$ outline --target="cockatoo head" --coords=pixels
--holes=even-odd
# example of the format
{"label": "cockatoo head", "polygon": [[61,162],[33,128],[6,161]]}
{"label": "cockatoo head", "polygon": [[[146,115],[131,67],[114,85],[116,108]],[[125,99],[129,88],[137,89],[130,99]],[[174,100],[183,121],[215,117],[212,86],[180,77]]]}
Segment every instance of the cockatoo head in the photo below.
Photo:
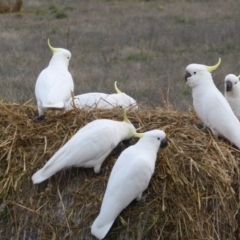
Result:
{"label": "cockatoo head", "polygon": [[112,95],[114,96],[112,97],[116,99],[115,100],[118,106],[119,106],[124,109],[126,109],[137,110],[138,108],[137,102],[133,98],[126,94],[120,91],[117,86],[117,80],[114,85],[115,89],[117,93],[117,94]]}
{"label": "cockatoo head", "polygon": [[225,78],[225,94],[232,94],[236,93],[236,90],[239,89],[237,92],[239,92],[240,90],[240,80],[239,78],[240,76],[237,76],[233,74],[228,74]]}
{"label": "cockatoo head", "polygon": [[168,142],[166,137],[166,133],[164,131],[160,130],[152,130],[143,133],[139,133],[133,132],[133,135],[141,139],[143,138],[155,145],[161,148],[167,147],[168,146]]}
{"label": "cockatoo head", "polygon": [[192,88],[205,84],[203,85],[212,84],[212,81],[211,72],[218,68],[221,62],[221,58],[219,58],[219,60],[217,64],[213,66],[207,66],[200,64],[191,64],[186,67],[186,73],[185,78],[187,85],[191,87]]}
{"label": "cockatoo head", "polygon": [[65,49],[61,48],[53,48],[50,43],[49,38],[48,40],[48,45],[49,47],[53,53],[53,58],[52,57],[51,61],[53,60],[54,62],[56,61],[60,61],[66,63],[67,67],[69,66],[69,62],[71,58],[71,52]]}

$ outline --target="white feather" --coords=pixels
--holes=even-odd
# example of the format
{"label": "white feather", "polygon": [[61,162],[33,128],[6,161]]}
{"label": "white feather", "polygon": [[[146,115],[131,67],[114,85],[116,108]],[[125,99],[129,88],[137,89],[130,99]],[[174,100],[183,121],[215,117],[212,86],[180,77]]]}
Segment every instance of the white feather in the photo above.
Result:
{"label": "white feather", "polygon": [[103,239],[106,235],[111,227],[114,221],[121,211],[129,205],[134,199],[139,200],[141,199],[142,193],[147,187],[154,171],[157,152],[162,142],[164,142],[166,147],[166,134],[160,130],[152,130],[144,133],[144,136],[134,145],[123,151],[117,160],[111,172],[106,191],[103,200],[100,212],[98,216],[91,227],[91,233],[99,239]]}
{"label": "white feather", "polygon": [[[120,107],[124,109],[138,110],[138,106],[135,100],[127,94],[123,93],[108,94],[96,92],[91,92],[93,93],[87,93],[75,96],[74,98],[74,102],[77,108],[88,110],[95,109],[93,108],[106,109],[111,109],[115,107]],[[71,101],[68,106],[68,110],[70,110],[74,108],[73,104]]]}
{"label": "white feather", "polygon": [[71,57],[71,53],[68,50],[60,48],[56,48],[59,52],[54,53],[47,68],[44,69],[40,74],[37,79],[35,87],[35,94],[37,101],[39,116],[44,115],[45,110],[50,109],[58,109],[64,112],[67,106],[71,100],[71,93],[74,89],[74,85],[72,77],[68,70],[69,61]]}
{"label": "white feather", "polygon": [[234,113],[237,117],[240,117],[240,82],[239,77],[233,74],[228,74],[225,78],[225,83],[224,92],[225,98],[226,98]]}
{"label": "white feather", "polygon": [[47,162],[43,168],[39,170],[32,176],[32,180],[34,184],[39,183],[50,177],[57,172],[63,169],[73,167],[77,167],[94,168],[95,173],[99,173],[102,164],[105,159],[110,153],[122,140],[129,139],[132,135],[130,129],[135,130],[134,126],[131,123],[115,121],[106,119],[99,119],[101,120],[96,120],[88,124],[81,129],[61,148],[57,151],[51,159]]}
{"label": "white feather", "polygon": [[187,73],[185,77],[187,85],[189,85],[192,89],[193,105],[196,112],[199,117],[206,126],[210,128],[212,132],[215,136],[219,136],[219,135],[224,137],[234,144],[240,149],[240,124],[238,120],[234,114],[230,106],[225,98],[215,85],[212,79],[211,73],[207,71],[208,67],[207,66],[198,64],[189,64],[186,69]]}

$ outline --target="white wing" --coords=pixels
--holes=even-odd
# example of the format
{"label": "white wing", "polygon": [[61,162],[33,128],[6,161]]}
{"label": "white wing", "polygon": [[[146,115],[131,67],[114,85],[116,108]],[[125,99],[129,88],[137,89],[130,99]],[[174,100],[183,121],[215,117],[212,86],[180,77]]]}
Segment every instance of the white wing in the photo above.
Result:
{"label": "white wing", "polygon": [[232,96],[230,93],[229,95],[227,91],[225,94],[225,97],[233,111],[236,116],[236,117],[240,117],[240,97],[236,96],[238,97]]}
{"label": "white wing", "polygon": [[207,93],[202,100],[202,111],[204,115],[207,122],[214,127],[219,130],[222,129],[222,130],[229,125],[235,124],[239,125],[239,122],[235,116],[230,106],[224,97],[220,92],[216,91],[208,91]]}
{"label": "white wing", "polygon": [[36,83],[35,92],[37,100],[41,102],[44,108],[45,107],[54,107],[54,105],[58,106],[58,102],[60,107],[65,105],[63,103],[67,101],[71,98],[71,93],[74,89],[73,78],[72,80],[71,74],[67,71],[62,71],[53,67],[48,67],[41,72],[38,78]]}
{"label": "white wing", "polygon": [[87,131],[83,130],[78,131],[64,146],[57,151],[54,155],[45,165],[45,166],[33,175],[32,179],[34,183],[38,183],[43,181],[62,169],[67,168],[74,166],[83,167],[95,167],[100,169],[102,163],[116,145],[116,143],[114,140],[115,132],[114,128],[110,125],[101,124],[102,125],[91,128]]}
{"label": "white wing", "polygon": [[137,104],[135,100],[131,97],[124,93],[120,93],[122,94],[114,94],[108,95],[110,96],[106,99],[110,101],[113,106],[121,106],[123,109],[133,107],[133,109],[137,110]]}
{"label": "white wing", "polygon": [[227,101],[221,93],[217,91],[208,91],[204,96],[202,100],[201,108],[202,110],[200,118],[202,119],[207,126],[211,129],[213,133],[216,132],[220,135],[223,136],[233,143],[238,147],[240,147],[240,124],[238,120],[234,114],[230,106]]}
{"label": "white wing", "polygon": [[[87,109],[94,108],[96,107],[102,109],[110,109],[115,107],[120,106],[123,108],[127,108],[134,105],[134,109],[137,109],[137,106],[136,101],[124,93],[120,94],[112,94],[98,93],[94,92],[92,93],[87,93],[75,96],[74,100],[75,104],[78,108],[82,108]],[[72,106],[68,109],[72,109],[73,107]]]}
{"label": "white wing", "polygon": [[80,129],[77,133],[76,132],[77,135],[80,130],[82,135],[84,132],[88,132],[89,130],[94,128],[97,127],[104,126],[108,125],[110,129],[110,124],[112,129],[113,128],[115,127],[115,122],[118,122],[113,120],[107,119],[98,119],[96,120],[95,120],[89,123]]}
{"label": "white wing", "polygon": [[98,104],[101,100],[106,98],[107,94],[103,93],[98,93],[92,92],[94,93],[87,93],[75,96],[74,99],[75,105],[79,108],[93,108],[97,107]]}
{"label": "white wing", "polygon": [[114,221],[121,211],[125,208],[146,189],[149,183],[152,174],[152,170],[148,163],[148,156],[145,156],[143,151],[132,146],[125,150],[120,156],[115,164],[110,176],[105,194],[103,200],[99,216],[97,217],[92,226],[91,229],[92,234],[101,239],[105,237],[112,225]]}

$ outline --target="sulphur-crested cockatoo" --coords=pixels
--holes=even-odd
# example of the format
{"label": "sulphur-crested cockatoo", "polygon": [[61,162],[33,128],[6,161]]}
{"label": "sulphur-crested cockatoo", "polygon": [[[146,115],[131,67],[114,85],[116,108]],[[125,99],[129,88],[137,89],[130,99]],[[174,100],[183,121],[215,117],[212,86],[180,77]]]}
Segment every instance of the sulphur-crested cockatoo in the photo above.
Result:
{"label": "sulphur-crested cockatoo", "polygon": [[66,109],[67,104],[71,101],[71,94],[74,89],[74,83],[71,75],[68,70],[69,62],[71,57],[71,53],[67,50],[62,48],[53,48],[50,43],[48,38],[48,44],[53,53],[53,55],[49,63],[48,67],[43,70],[38,77],[36,82],[35,89],[35,93],[37,101],[39,116],[43,116],[46,109],[60,109],[63,113]]}
{"label": "sulphur-crested cockatoo", "polygon": [[121,141],[130,139],[133,135],[131,131],[136,129],[127,118],[125,110],[124,115],[124,121],[117,121],[106,119],[100,119],[89,123],[78,131],[62,148],[60,148],[46,164],[32,176],[32,180],[34,184],[39,183],[50,177],[54,174],[63,169],[73,167],[77,167],[94,168],[94,173],[99,173],[102,164],[105,159],[110,153]]}
{"label": "sulphur-crested cockatoo", "polygon": [[214,83],[211,74],[211,72],[215,70],[221,63],[221,58],[215,66],[207,66],[199,64],[191,64],[186,67],[186,73],[185,78],[187,85],[192,88],[193,105],[197,114],[204,124],[206,126],[210,128],[214,136],[222,136],[224,137],[234,144],[240,149],[240,124],[227,101],[221,92],[217,88]]}
{"label": "sulphur-crested cockatoo", "polygon": [[75,96],[74,98],[74,104],[72,102],[68,105],[68,110],[69,110],[73,109],[75,104],[76,107],[81,109],[90,110],[95,108],[104,109],[110,109],[118,106],[124,109],[126,109],[137,110],[138,108],[137,102],[133,98],[126,94],[120,91],[117,86],[117,82],[115,82],[115,89],[117,93],[111,94],[102,93],[96,92],[87,93]]}
{"label": "sulphur-crested cockatoo", "polygon": [[224,91],[225,97],[226,98],[234,113],[237,117],[240,117],[240,82],[239,78],[240,76],[237,76],[233,74],[228,74],[225,78],[225,87]]}
{"label": "sulphur-crested cockatoo", "polygon": [[135,136],[140,137],[140,139],[135,145],[131,146],[123,151],[117,160],[111,172],[99,214],[91,226],[91,233],[99,239],[103,239],[106,235],[111,227],[114,221],[123,209],[127,207],[135,198],[138,202],[141,199],[143,191],[147,188],[150,180],[155,168],[155,163],[159,147],[166,147],[168,144],[165,132],[161,130],[153,130],[143,133],[134,133]]}

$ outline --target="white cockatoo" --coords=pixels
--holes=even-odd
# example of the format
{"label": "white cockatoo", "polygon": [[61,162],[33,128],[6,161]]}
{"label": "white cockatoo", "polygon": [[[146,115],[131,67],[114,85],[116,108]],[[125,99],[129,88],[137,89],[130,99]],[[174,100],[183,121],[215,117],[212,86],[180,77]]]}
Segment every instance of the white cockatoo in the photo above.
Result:
{"label": "white cockatoo", "polygon": [[76,107],[81,109],[90,110],[95,108],[104,109],[111,109],[118,106],[124,109],[126,109],[137,110],[138,108],[137,102],[133,98],[126,94],[120,91],[117,86],[117,82],[115,82],[115,89],[117,93],[111,94],[102,93],[96,92],[87,93],[78,95],[74,97],[74,103],[70,102],[68,106],[68,110],[70,110],[74,108],[74,104],[75,104]]}
{"label": "white cockatoo", "polygon": [[69,62],[71,57],[71,53],[67,50],[62,48],[53,48],[50,43],[48,38],[48,46],[53,51],[53,55],[49,63],[48,67],[43,70],[38,77],[36,82],[35,89],[35,93],[37,101],[39,116],[40,117],[44,115],[45,110],[50,109],[58,109],[65,112],[67,106],[71,100],[72,93],[74,90],[74,84],[72,76],[68,70]]}
{"label": "white cockatoo", "polygon": [[147,188],[155,168],[155,163],[159,147],[162,148],[168,145],[165,132],[161,130],[154,130],[143,133],[134,133],[135,136],[140,137],[140,140],[134,145],[126,149],[121,153],[114,166],[111,172],[99,214],[91,226],[91,233],[99,239],[103,239],[106,235],[111,227],[114,221],[123,209],[125,209],[135,198],[137,201],[141,200],[143,191]]}
{"label": "white cockatoo", "polygon": [[224,92],[225,98],[226,98],[234,113],[237,117],[240,117],[240,80],[240,76],[237,76],[233,74],[228,74],[225,78],[225,83]]}
{"label": "white cockatoo", "polygon": [[110,153],[121,141],[130,139],[133,135],[131,131],[136,129],[135,128],[128,119],[126,115],[126,111],[124,111],[124,121],[116,121],[107,119],[103,119],[95,120],[89,123],[78,131],[64,146],[60,148],[46,164],[32,176],[32,180],[34,184],[39,183],[50,177],[59,171],[63,169],[73,167],[77,167],[94,168],[94,173],[99,173],[103,162]]}
{"label": "white cockatoo", "polygon": [[211,73],[213,71],[221,64],[221,58],[215,66],[207,66],[199,64],[191,64],[186,67],[186,73],[185,78],[187,85],[192,88],[193,105],[197,114],[204,124],[206,126],[210,128],[213,135],[217,137],[222,136],[229,140],[230,142],[234,144],[240,149],[240,124],[237,118],[234,114],[231,108],[223,94],[218,90],[213,81]]}

